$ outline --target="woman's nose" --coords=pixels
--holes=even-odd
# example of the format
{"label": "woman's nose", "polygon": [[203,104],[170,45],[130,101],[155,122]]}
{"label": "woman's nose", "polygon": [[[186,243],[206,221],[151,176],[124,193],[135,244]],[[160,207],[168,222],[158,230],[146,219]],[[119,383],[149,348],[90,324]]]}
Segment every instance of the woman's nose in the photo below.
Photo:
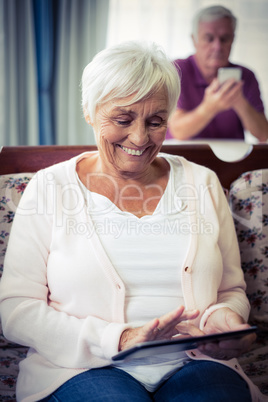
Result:
{"label": "woman's nose", "polygon": [[149,140],[148,129],[146,126],[146,124],[142,122],[137,122],[136,124],[132,125],[130,134],[128,136],[129,139],[132,144],[138,147],[141,147],[147,144]]}

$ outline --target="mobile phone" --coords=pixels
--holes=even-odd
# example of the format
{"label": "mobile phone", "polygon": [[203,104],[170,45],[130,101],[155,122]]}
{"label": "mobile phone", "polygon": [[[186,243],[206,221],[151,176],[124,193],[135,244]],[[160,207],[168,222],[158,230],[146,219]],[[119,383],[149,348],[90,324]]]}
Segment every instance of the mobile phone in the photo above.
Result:
{"label": "mobile phone", "polygon": [[235,79],[236,81],[240,81],[242,76],[242,72],[241,68],[237,67],[228,67],[224,68],[219,68],[217,77],[220,84],[223,84],[226,80],[231,79]]}

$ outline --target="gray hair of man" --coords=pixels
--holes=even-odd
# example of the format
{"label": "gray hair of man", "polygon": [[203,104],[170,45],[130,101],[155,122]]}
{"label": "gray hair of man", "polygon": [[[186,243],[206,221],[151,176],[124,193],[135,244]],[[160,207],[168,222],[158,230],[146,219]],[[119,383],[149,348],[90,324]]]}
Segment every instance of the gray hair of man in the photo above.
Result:
{"label": "gray hair of man", "polygon": [[200,22],[209,22],[217,20],[223,18],[228,18],[231,20],[233,29],[233,33],[235,33],[236,26],[237,22],[237,19],[230,10],[222,6],[211,6],[200,10],[195,16],[193,20],[192,30],[192,34],[195,40],[198,40],[198,30]]}
{"label": "gray hair of man", "polygon": [[[82,104],[84,115],[89,117],[91,123],[94,123],[97,107],[109,101],[114,101],[117,106],[127,106],[134,103],[148,98],[163,88],[166,90],[168,105],[168,112],[171,113],[176,107],[178,98],[180,94],[180,80],[176,69],[174,65],[159,45],[152,43],[129,41],[105,49],[97,54],[93,59],[85,68],[83,72],[81,85],[82,87]],[[126,97],[132,96],[130,104],[126,102]]]}

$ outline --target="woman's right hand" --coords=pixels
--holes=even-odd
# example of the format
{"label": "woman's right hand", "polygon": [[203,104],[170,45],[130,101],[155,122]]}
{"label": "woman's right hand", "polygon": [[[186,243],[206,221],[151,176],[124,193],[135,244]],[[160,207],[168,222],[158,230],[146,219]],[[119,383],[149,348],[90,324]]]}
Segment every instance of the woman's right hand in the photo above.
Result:
{"label": "woman's right hand", "polygon": [[204,333],[188,321],[197,318],[199,314],[199,310],[185,311],[184,305],[179,307],[179,308],[160,317],[161,318],[156,318],[140,327],[127,329],[122,333],[119,344],[119,352],[134,346],[135,344],[149,341],[169,339],[177,335],[195,336],[204,335]]}

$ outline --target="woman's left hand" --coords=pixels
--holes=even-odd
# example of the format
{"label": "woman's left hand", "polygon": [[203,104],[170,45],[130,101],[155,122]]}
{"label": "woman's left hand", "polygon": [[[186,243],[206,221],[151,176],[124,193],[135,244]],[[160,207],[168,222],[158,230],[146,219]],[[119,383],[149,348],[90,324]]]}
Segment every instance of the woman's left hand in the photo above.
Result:
{"label": "woman's left hand", "polygon": [[[210,343],[200,346],[199,349],[201,352],[213,358],[223,360],[228,360],[232,358],[237,357],[249,350],[252,344],[256,340],[256,335],[254,333],[246,335],[242,338],[237,339],[225,340],[215,343]],[[209,317],[205,326],[204,329],[205,334],[210,334],[217,333],[240,330],[250,327],[249,324],[245,323],[242,317],[230,309],[228,308],[220,308],[212,313]]]}

